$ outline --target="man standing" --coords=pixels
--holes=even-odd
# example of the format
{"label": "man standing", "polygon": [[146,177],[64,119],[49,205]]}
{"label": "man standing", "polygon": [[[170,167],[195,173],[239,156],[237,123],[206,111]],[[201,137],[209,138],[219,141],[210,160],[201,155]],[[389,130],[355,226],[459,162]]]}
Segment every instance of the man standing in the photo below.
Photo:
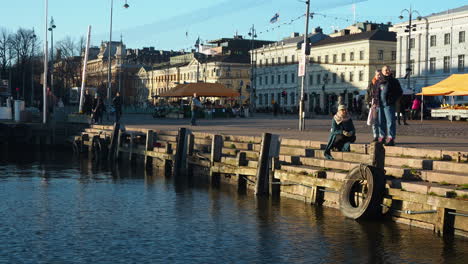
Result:
{"label": "man standing", "polygon": [[198,100],[197,95],[198,94],[194,93],[192,98],[190,106],[191,106],[191,124],[192,126],[196,126],[196,116],[199,108],[201,108],[201,102]]}
{"label": "man standing", "polygon": [[394,141],[396,137],[396,120],[395,111],[397,100],[402,96],[403,92],[399,82],[396,78],[393,77],[390,66],[383,66],[382,69],[383,78],[380,83],[380,94],[379,117],[379,141],[386,139],[385,144],[387,146],[394,146],[395,142]]}
{"label": "man standing", "polygon": [[93,100],[90,94],[88,89],[86,89],[85,92],[83,103],[83,112],[87,115],[91,115],[93,106]]}
{"label": "man standing", "polygon": [[119,123],[122,113],[122,101],[120,96],[120,92],[117,92],[115,97],[113,99],[112,103],[115,110],[115,122],[118,123]]}

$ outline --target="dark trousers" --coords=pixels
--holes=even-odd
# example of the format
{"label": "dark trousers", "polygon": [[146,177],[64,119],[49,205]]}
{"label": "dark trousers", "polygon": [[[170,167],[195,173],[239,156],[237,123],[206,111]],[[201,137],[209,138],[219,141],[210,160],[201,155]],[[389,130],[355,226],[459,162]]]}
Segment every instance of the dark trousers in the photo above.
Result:
{"label": "dark trousers", "polygon": [[407,115],[406,111],[404,110],[401,112],[397,112],[397,119],[399,126],[400,124],[400,117],[401,115],[403,119],[403,123],[406,123],[407,118],[406,114]]}
{"label": "dark trousers", "polygon": [[122,111],[120,110],[116,110],[115,113],[115,121],[117,124],[120,120],[122,113]]}
{"label": "dark trousers", "polygon": [[347,143],[351,143],[355,142],[356,138],[354,135],[350,137],[345,136],[341,134],[336,136],[332,146],[332,149],[336,148],[339,151],[343,151],[343,146]]}

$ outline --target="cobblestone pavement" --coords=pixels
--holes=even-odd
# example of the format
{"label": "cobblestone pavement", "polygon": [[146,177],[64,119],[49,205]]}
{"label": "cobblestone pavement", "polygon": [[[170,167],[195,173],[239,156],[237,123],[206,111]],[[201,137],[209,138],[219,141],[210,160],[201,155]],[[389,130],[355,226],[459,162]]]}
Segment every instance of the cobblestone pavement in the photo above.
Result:
{"label": "cobblestone pavement", "polygon": [[[270,115],[262,114],[258,114],[250,118],[213,119],[212,120],[200,119],[197,126],[190,126],[189,119],[155,119],[148,115],[134,115],[124,115],[122,120],[126,126],[133,127],[140,127],[158,129],[176,129],[180,127],[186,127],[196,131],[201,131],[215,133],[238,135],[252,135],[259,136],[264,132],[268,132],[290,138],[306,139],[320,141],[327,141],[331,124],[331,118],[321,116],[315,119],[306,119],[306,130],[302,132],[298,131],[298,124],[297,117],[293,116],[284,116],[274,117]],[[468,121],[451,122],[447,120],[437,120],[413,121],[409,120],[409,125],[397,125],[397,146],[468,151]],[[372,135],[370,127],[366,125],[364,121],[354,121],[357,134],[357,139],[356,143],[368,143],[372,139]]]}

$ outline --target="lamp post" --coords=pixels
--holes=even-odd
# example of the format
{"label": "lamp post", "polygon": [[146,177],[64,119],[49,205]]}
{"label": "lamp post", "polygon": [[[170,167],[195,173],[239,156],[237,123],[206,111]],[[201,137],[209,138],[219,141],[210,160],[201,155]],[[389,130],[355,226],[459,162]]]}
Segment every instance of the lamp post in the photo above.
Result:
{"label": "lamp post", "polygon": [[301,59],[303,64],[303,74],[302,78],[300,99],[299,106],[299,131],[304,131],[305,129],[305,121],[304,117],[305,111],[304,107],[305,101],[304,92],[306,84],[307,62],[307,58],[310,53],[310,51],[308,45],[308,31],[310,15],[310,0],[305,1],[306,5],[305,28],[303,48],[302,52],[304,53],[302,54],[303,58]]}
{"label": "lamp post", "polygon": [[31,102],[30,102],[32,107],[34,104],[34,53],[36,37],[37,37],[33,28],[32,34],[30,37],[32,42],[31,57]]}
{"label": "lamp post", "polygon": [[[110,105],[111,99],[111,57],[112,37],[112,30],[113,10],[113,0],[111,0],[110,11],[110,31],[109,35],[108,52],[108,80],[107,99],[108,105]],[[123,6],[124,8],[128,8],[129,6],[127,2],[127,0],[125,0],[125,4]]]}
{"label": "lamp post", "polygon": [[53,17],[51,17],[51,19],[48,30],[49,31],[51,32],[51,74],[50,72],[51,77],[50,82],[50,86],[52,94],[54,94],[54,80],[53,76],[54,70],[54,59],[53,40],[53,31],[56,27]]}
{"label": "lamp post", "polygon": [[407,78],[407,89],[411,89],[410,86],[410,79],[411,73],[412,71],[410,62],[411,56],[411,33],[412,31],[416,31],[415,25],[412,24],[412,18],[414,13],[420,17],[419,11],[413,10],[412,9],[411,5],[409,9],[403,9],[400,14],[399,18],[402,19],[404,18],[403,13],[407,13],[409,18],[409,22],[406,26],[405,32],[408,32],[407,51],[407,63],[406,74],[405,78]]}
{"label": "lamp post", "polygon": [[257,36],[256,31],[254,26],[253,24],[248,34],[251,38],[251,47],[250,51],[251,61],[251,74],[250,81],[251,79],[250,86],[250,98],[251,112],[254,113],[256,101],[256,84],[255,86],[256,78],[255,73],[256,57],[254,58],[254,47],[254,39],[258,37]]}

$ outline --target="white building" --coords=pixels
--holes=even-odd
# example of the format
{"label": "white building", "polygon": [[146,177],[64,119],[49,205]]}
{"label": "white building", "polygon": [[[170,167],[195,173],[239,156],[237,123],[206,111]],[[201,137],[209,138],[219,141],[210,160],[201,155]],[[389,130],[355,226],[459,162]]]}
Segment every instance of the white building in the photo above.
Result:
{"label": "white building", "polygon": [[[408,32],[405,32],[408,21],[395,25],[393,29],[397,34],[397,77],[402,78],[406,75],[408,47],[411,48],[410,68],[412,69],[409,88],[413,89],[417,92],[420,92],[422,87],[429,86],[434,84],[448,77],[452,74],[466,73],[468,70],[465,60],[468,59],[468,47],[466,35],[468,31],[468,5],[461,7],[434,14],[424,17],[420,17],[412,21],[415,30],[411,31],[411,40],[408,41],[409,36]],[[457,103],[468,102],[468,98],[461,96],[456,98]],[[407,80],[401,80],[402,86],[407,87],[408,85]]]}

